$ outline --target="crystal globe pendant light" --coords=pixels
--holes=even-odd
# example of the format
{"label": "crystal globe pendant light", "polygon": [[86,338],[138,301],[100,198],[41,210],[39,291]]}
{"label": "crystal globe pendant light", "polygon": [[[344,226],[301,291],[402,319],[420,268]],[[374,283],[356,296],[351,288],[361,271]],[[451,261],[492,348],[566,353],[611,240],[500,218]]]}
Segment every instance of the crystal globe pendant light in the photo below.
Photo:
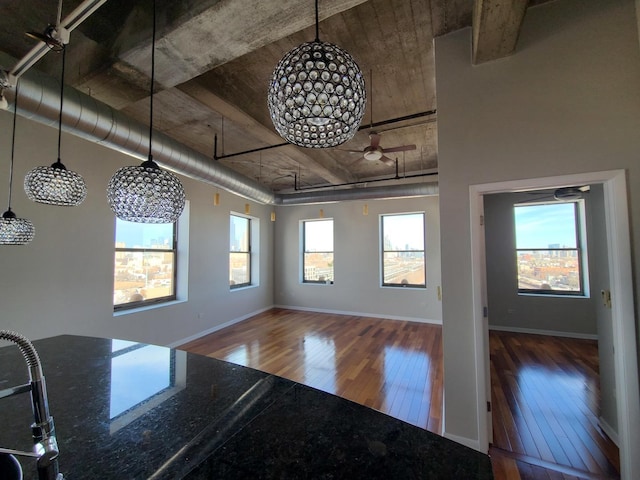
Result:
{"label": "crystal globe pendant light", "polygon": [[16,90],[14,106],[13,127],[11,150],[11,157],[9,179],[8,209],[3,214],[0,220],[0,245],[23,245],[33,241],[35,230],[31,221],[27,219],[18,218],[11,208],[13,171],[16,122],[18,103],[18,86],[16,86]]}
{"label": "crystal globe pendant light", "polygon": [[318,0],[315,2],[316,24],[316,37],[314,41],[301,44],[287,53],[280,61],[274,70],[268,92],[268,106],[270,115],[277,132],[287,141],[302,147],[315,148],[327,148],[337,146],[351,139],[357,131],[364,114],[366,99],[364,76],[351,55],[336,45],[319,40]]}
{"label": "crystal globe pendant light", "polygon": [[86,185],[82,176],[66,168],[60,159],[63,103],[64,97],[64,82],[66,47],[62,44],[62,66],[60,96],[57,161],[50,166],[40,166],[33,169],[27,174],[24,180],[24,189],[29,199],[39,203],[62,206],[77,206],[83,202],[87,193]]}
{"label": "crystal globe pendant light", "polygon": [[122,220],[139,223],[173,223],[177,221],[185,206],[185,194],[182,184],[176,175],[160,168],[153,160],[152,153],[153,115],[153,98],[155,67],[156,9],[156,2],[153,0],[153,23],[151,63],[150,108],[149,139],[149,150],[148,159],[139,166],[130,166],[119,168],[109,181],[107,189],[107,196],[110,207],[117,217]]}

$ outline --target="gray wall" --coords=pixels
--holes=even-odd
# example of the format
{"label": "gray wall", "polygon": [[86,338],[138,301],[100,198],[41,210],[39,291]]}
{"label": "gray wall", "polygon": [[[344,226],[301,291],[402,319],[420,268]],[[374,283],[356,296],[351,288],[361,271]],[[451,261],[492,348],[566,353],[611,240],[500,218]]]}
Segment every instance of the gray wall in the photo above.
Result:
{"label": "gray wall", "polygon": [[[504,193],[484,196],[487,287],[490,327],[513,329],[535,330],[573,336],[597,336],[597,329],[594,296],[600,292],[592,289],[590,297],[585,297],[524,295],[518,294],[517,268],[515,254],[516,245],[515,236],[514,204],[536,198],[527,193]],[[587,234],[587,257],[589,261],[588,272],[592,274],[595,260],[602,257],[607,258],[606,250],[599,252],[597,243],[592,245],[590,241],[593,223],[591,219],[591,205],[597,202],[602,210],[604,202],[601,188],[596,192],[585,194],[585,210]],[[604,268],[608,268],[605,260]]]}
{"label": "gray wall", "polygon": [[450,436],[476,442],[479,438],[479,417],[476,376],[475,345],[473,318],[474,301],[472,288],[469,185],[614,169],[626,169],[628,175],[635,302],[639,302],[640,242],[640,74],[640,56],[634,0],[562,0],[528,9],[515,54],[505,59],[477,66],[471,66],[471,30],[467,29],[436,39],[436,75],[438,94],[438,129],[441,233],[442,241],[443,323],[445,380],[445,433]]}
{"label": "gray wall", "polygon": [[[351,201],[318,205],[309,205],[280,207],[277,211],[275,255],[275,303],[287,307],[360,314],[418,321],[441,322],[441,303],[437,297],[437,288],[440,284],[440,239],[438,196],[428,197],[385,200]],[[427,289],[381,288],[380,283],[380,249],[379,214],[413,212],[424,211],[426,220],[426,243]],[[301,284],[300,279],[300,259],[299,226],[301,220],[319,218],[319,211],[322,207],[325,218],[334,218],[334,271],[335,283],[331,285]],[[362,213],[365,203],[368,207],[368,216]]]}
{"label": "gray wall", "polygon": [[[33,203],[26,198],[22,185],[25,173],[36,165],[47,165],[55,162],[57,130],[17,117],[17,128],[13,209],[18,216],[31,219],[37,232],[34,241],[28,246],[0,246],[0,329],[10,328],[34,339],[60,334],[74,334],[121,338],[160,344],[173,343],[270,307],[273,300],[273,225],[270,219],[271,207],[251,203],[251,214],[260,219],[262,238],[260,246],[260,286],[231,292],[228,285],[229,211],[244,212],[245,199],[221,191],[221,205],[213,206],[214,187],[182,177],[190,206],[188,285],[188,302],[117,316],[113,315],[114,216],[106,201],[106,186],[111,176],[120,166],[139,164],[138,160],[66,134],[62,137],[62,160],[69,168],[82,174],[87,182],[88,196],[79,207],[57,207]],[[2,211],[6,210],[12,113],[0,111],[0,144],[2,148],[0,167],[0,199]]]}

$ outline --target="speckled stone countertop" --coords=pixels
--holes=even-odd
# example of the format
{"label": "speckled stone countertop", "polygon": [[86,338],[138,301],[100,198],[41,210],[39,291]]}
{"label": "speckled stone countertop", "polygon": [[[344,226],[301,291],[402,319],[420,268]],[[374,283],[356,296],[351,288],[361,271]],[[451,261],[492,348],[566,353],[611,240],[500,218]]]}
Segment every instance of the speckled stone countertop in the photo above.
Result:
{"label": "speckled stone countertop", "polygon": [[[60,452],[60,470],[66,480],[93,479],[222,479],[492,479],[491,464],[487,456],[436,435],[360,405],[288,380],[234,364],[180,351],[114,340],[73,336],[60,336],[33,342],[42,361]],[[0,400],[0,447],[31,450],[30,427],[32,420],[29,393]],[[0,352],[0,390],[28,382],[26,365],[17,347],[3,343]],[[21,458],[25,480],[36,478],[34,460]]]}

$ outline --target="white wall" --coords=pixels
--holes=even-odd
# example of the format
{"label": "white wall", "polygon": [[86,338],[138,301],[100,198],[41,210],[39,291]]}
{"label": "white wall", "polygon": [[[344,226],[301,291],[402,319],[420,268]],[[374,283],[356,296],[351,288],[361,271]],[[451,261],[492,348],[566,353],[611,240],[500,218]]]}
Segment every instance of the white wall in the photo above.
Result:
{"label": "white wall", "polygon": [[469,185],[611,169],[626,169],[628,176],[636,307],[639,299],[640,244],[640,58],[637,26],[633,0],[563,0],[528,9],[516,53],[509,58],[471,67],[471,30],[466,29],[436,40],[436,67],[438,98],[440,209],[442,246],[443,320],[445,384],[445,434],[473,443],[479,439],[479,418],[476,373],[475,352],[471,259]]}
{"label": "white wall", "polygon": [[[33,243],[23,246],[0,246],[0,329],[10,328],[34,339],[60,334],[74,334],[121,338],[160,344],[174,343],[272,306],[273,294],[273,225],[270,220],[271,207],[251,203],[251,215],[260,218],[262,237],[260,248],[260,286],[231,292],[228,285],[229,211],[243,212],[246,200],[222,191],[220,206],[213,206],[215,187],[181,177],[186,191],[190,209],[188,301],[135,313],[113,316],[114,217],[106,201],[106,186],[110,177],[120,166],[137,164],[141,161],[63,133],[62,160],[68,168],[81,173],[87,182],[88,196],[79,207],[57,207],[33,203],[26,197],[22,185],[25,173],[36,165],[47,165],[55,162],[57,130],[18,117],[17,123],[13,210],[18,216],[28,218],[34,223],[36,234]],[[0,209],[6,211],[12,113],[0,111],[0,173]]]}
{"label": "white wall", "polygon": [[[611,304],[606,304],[601,295],[601,291],[611,291],[611,284],[609,274],[607,233],[605,228],[596,228],[605,224],[606,219],[604,201],[592,202],[591,219],[596,227],[591,232],[589,239],[590,246],[601,254],[591,256],[591,281],[597,325],[600,386],[600,411],[599,420],[606,433],[617,442],[618,427],[616,397],[616,382],[614,360],[614,341],[613,322]],[[591,189],[590,197],[595,196],[603,200],[603,185],[594,185]]]}
{"label": "white wall", "polygon": [[[514,204],[538,198],[528,193],[503,193],[484,196],[487,289],[489,312],[489,326],[507,329],[516,329],[535,330],[543,333],[552,332],[569,336],[597,336],[595,301],[594,295],[600,295],[593,288],[587,297],[535,295],[523,295],[518,293],[517,267],[515,254],[516,244],[515,231]],[[584,240],[587,247],[586,251],[589,267],[585,276],[586,285],[590,285],[589,274],[593,272],[594,260],[604,258],[606,267],[607,251],[598,250],[598,244],[590,241],[592,232],[591,211],[591,203],[598,202],[601,209],[604,202],[601,185],[598,194],[586,193],[584,197],[587,236]],[[599,227],[604,231],[604,221]]]}
{"label": "white wall", "polygon": [[[440,257],[438,196],[427,197],[385,200],[351,201],[318,205],[285,206],[277,209],[275,256],[275,303],[286,307],[359,314],[417,321],[441,322],[441,303],[437,297],[437,288],[440,284]],[[379,214],[413,212],[424,211],[426,220],[426,239],[427,289],[380,287],[380,249]],[[300,283],[300,257],[299,226],[301,220],[318,219],[321,207],[324,212],[324,218],[334,218],[334,285],[304,284]],[[368,207],[368,215],[362,214],[365,203]]]}

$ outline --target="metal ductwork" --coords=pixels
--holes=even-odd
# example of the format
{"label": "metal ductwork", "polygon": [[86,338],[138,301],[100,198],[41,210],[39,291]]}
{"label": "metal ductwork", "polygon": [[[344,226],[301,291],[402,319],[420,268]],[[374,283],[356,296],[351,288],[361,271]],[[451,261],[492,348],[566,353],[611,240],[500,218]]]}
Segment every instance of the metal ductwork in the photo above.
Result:
{"label": "metal ductwork", "polygon": [[[92,142],[102,145],[143,160],[148,158],[148,126],[134,120],[105,104],[82,93],[68,86],[64,91],[63,130]],[[160,132],[154,131],[152,153],[155,161],[168,169],[191,178],[215,185],[237,195],[265,204],[275,203],[274,193],[262,185],[230,169],[208,157],[182,144]],[[60,83],[49,76],[31,71],[20,78],[20,115],[46,125],[56,126],[58,120]]]}
{"label": "metal ductwork", "polygon": [[437,182],[422,183],[410,183],[371,187],[365,187],[350,189],[322,190],[305,193],[285,194],[278,195],[276,198],[276,205],[296,205],[322,203],[335,202],[353,200],[386,199],[393,198],[427,196],[438,195],[439,191]]}
{"label": "metal ductwork", "polygon": [[[367,199],[438,195],[437,183],[396,184],[387,186],[324,190],[277,195],[261,184],[180,143],[160,132],[154,131],[152,150],[154,160],[163,166],[177,173],[221,188],[239,196],[264,204],[290,205]],[[148,155],[148,126],[128,117],[115,109],[70,87],[65,87],[64,94],[63,130],[74,135],[145,161]],[[58,127],[60,81],[32,70],[20,78],[20,115],[46,125]]]}

